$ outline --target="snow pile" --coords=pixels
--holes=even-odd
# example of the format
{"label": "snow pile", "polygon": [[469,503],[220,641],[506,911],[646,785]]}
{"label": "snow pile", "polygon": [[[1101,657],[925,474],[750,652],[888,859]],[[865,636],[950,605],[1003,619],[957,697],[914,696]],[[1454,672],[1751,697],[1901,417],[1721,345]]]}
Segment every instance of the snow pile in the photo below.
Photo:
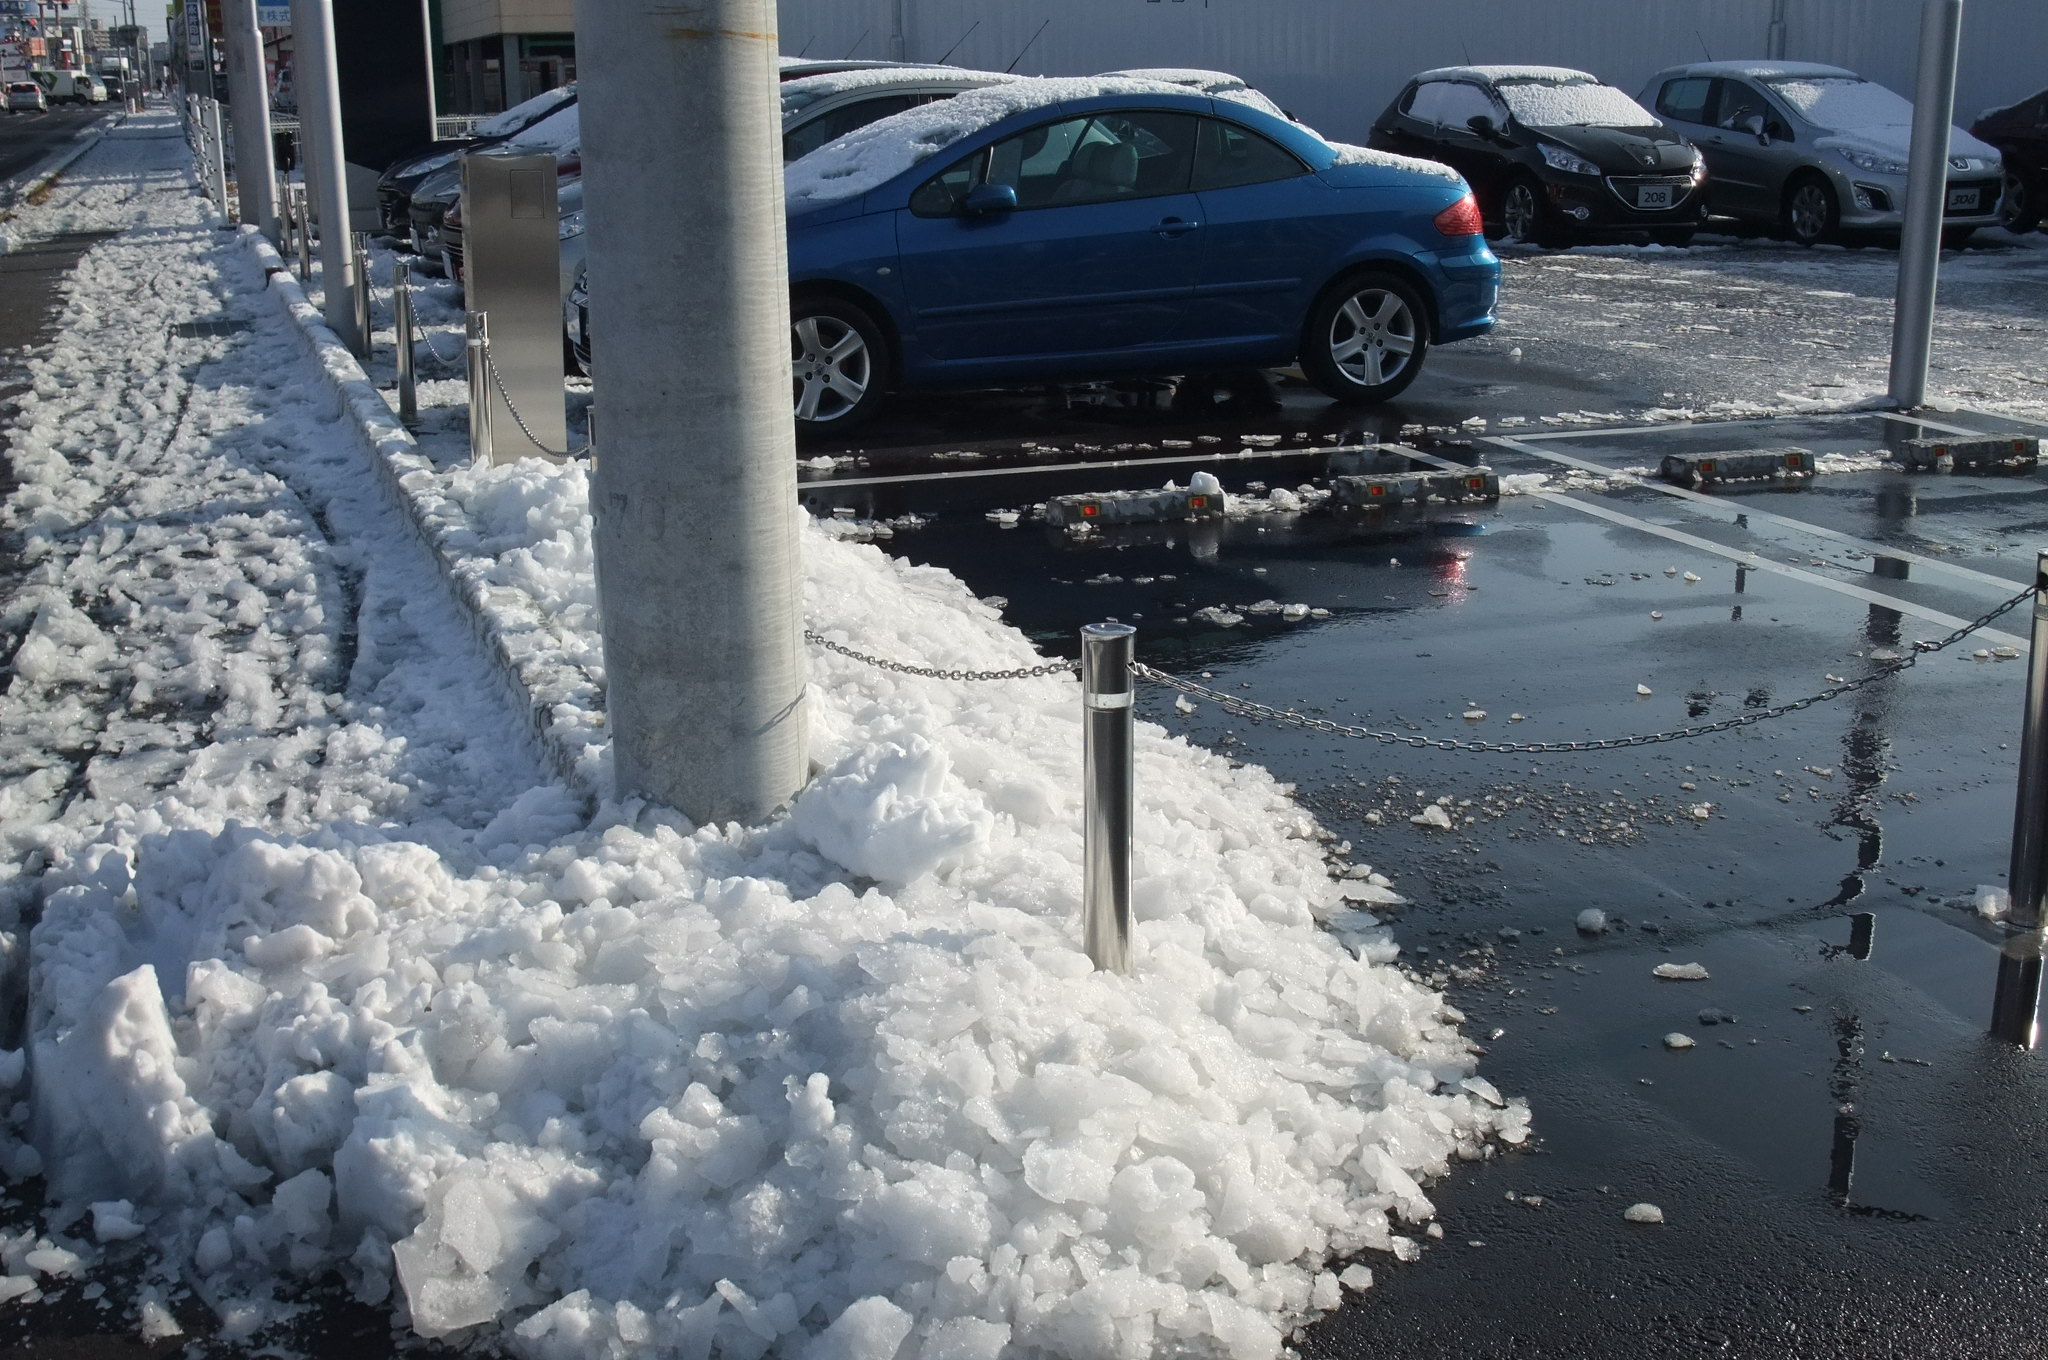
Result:
{"label": "snow pile", "polygon": [[1464,179],[1458,171],[1440,162],[1388,152],[1352,144],[1332,142],[1331,146],[1337,155],[1334,164],[1348,166],[1360,165],[1415,172],[1462,183]]}

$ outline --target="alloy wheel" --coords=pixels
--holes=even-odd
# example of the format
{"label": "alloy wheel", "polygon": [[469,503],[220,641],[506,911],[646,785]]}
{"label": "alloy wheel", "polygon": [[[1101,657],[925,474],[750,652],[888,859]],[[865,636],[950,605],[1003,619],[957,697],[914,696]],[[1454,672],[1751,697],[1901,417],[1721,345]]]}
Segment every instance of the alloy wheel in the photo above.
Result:
{"label": "alloy wheel", "polygon": [[1398,378],[1411,362],[1417,349],[1418,324],[1412,309],[1400,296],[1384,288],[1368,287],[1349,297],[1335,312],[1328,339],[1332,361],[1348,378],[1364,387],[1377,387]]}
{"label": "alloy wheel", "polygon": [[872,357],[866,341],[855,327],[834,316],[822,315],[800,318],[793,323],[793,395],[797,420],[818,425],[842,418],[860,404],[872,379]]}
{"label": "alloy wheel", "polygon": [[1820,239],[1827,231],[1830,213],[1830,204],[1827,190],[1817,183],[1807,182],[1800,185],[1792,192],[1788,207],[1789,221],[1793,236],[1802,243],[1811,243]]}
{"label": "alloy wheel", "polygon": [[1532,242],[1535,237],[1540,210],[1533,191],[1526,184],[1516,183],[1509,188],[1503,207],[1503,223],[1510,237],[1520,242]]}
{"label": "alloy wheel", "polygon": [[2016,233],[2031,230],[2038,220],[2038,214],[2030,200],[2029,187],[2025,179],[2009,169],[2004,177],[2000,207],[2000,220],[2003,227]]}

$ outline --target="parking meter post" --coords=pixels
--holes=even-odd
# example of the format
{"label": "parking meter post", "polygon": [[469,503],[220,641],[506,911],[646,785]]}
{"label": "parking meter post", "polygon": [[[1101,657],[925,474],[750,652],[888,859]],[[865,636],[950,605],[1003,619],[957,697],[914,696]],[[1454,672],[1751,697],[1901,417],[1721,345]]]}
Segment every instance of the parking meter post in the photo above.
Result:
{"label": "parking meter post", "polygon": [[1948,160],[1958,60],[1963,0],[1925,0],[1895,308],[1889,389],[1890,400],[1898,409],[1914,409],[1925,403],[1944,209],[1946,205]]}
{"label": "parking meter post", "polygon": [[417,394],[415,364],[415,323],[411,291],[409,262],[399,258],[393,264],[393,300],[396,341],[395,352],[400,421],[409,427],[417,423]]}
{"label": "parking meter post", "polygon": [[349,228],[349,205],[335,49],[333,0],[292,0],[293,33],[298,70],[302,128],[310,132],[311,153],[306,172],[307,183],[312,186],[321,222],[320,247],[326,323],[354,353],[362,354],[362,339],[357,333],[357,287]]}
{"label": "parking meter post", "polygon": [[471,312],[467,314],[466,337],[470,447],[473,466],[490,466],[493,461],[493,446],[491,412],[493,401],[488,385],[486,349],[488,342],[488,319],[486,313]]}
{"label": "parking meter post", "polygon": [[275,193],[275,167],[265,73],[264,49],[259,28],[256,0],[225,0],[223,18],[225,23],[229,81],[236,134],[236,163],[238,196],[242,222],[255,225],[274,246],[281,242]]}
{"label": "parking meter post", "polygon": [[792,799],[809,775],[789,304],[780,132],[775,0],[698,0],[683,24],[672,7],[578,0],[575,9],[591,308],[606,338],[593,359],[606,404],[605,449],[592,485],[610,730],[619,798],[640,797],[675,808],[698,824],[761,820]]}
{"label": "parking meter post", "polygon": [[2031,639],[2008,886],[2010,900],[1991,1021],[1993,1036],[2031,1049],[2039,1040],[2038,1016],[2043,976],[2044,920],[2048,920],[2048,550],[2038,553]]}
{"label": "parking meter post", "polygon": [[1134,679],[1131,669],[1135,628],[1119,623],[1097,623],[1081,629],[1084,739],[1084,815],[1083,930],[1085,949],[1097,969],[1126,974],[1130,969],[1132,839],[1134,828]]}

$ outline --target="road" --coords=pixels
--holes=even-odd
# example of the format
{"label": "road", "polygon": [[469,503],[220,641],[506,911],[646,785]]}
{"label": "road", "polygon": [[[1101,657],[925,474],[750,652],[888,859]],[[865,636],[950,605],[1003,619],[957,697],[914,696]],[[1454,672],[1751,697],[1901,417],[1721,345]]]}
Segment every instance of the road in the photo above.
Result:
{"label": "road", "polygon": [[0,114],[0,185],[22,178],[89,131],[101,119],[118,110],[118,105],[107,104],[79,106],[66,103],[54,106],[46,113],[21,112]]}

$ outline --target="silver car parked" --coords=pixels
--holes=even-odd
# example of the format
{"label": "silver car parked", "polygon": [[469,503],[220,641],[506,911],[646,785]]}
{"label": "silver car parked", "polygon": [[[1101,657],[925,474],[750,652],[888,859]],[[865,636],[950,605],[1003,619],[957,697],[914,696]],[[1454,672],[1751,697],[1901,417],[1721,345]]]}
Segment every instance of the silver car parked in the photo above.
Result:
{"label": "silver car parked", "polygon": [[[1780,229],[1796,241],[1809,245],[1851,232],[1897,233],[1902,229],[1913,105],[1894,92],[1845,69],[1810,63],[1722,61],[1671,67],[1652,77],[1639,99],[1696,144],[1707,162],[1710,212]],[[2002,172],[1999,152],[1959,129],[1952,129],[1943,234],[1944,245],[1960,246],[1975,228],[1997,224]]]}

